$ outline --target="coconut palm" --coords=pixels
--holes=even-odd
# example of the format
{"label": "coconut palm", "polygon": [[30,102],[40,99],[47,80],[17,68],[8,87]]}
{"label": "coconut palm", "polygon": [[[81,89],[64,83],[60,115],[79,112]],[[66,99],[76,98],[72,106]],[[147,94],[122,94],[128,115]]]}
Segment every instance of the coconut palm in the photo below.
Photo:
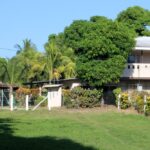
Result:
{"label": "coconut palm", "polygon": [[0,77],[1,81],[8,84],[9,88],[9,99],[13,92],[13,85],[16,84],[14,85],[18,84],[16,85],[20,84],[21,80],[20,80],[23,73],[23,70],[20,69],[16,60],[14,59],[8,59],[0,58],[0,69],[1,67]]}
{"label": "coconut palm", "polygon": [[25,83],[26,81],[39,80],[40,78],[40,76],[43,70],[43,67],[40,61],[40,56],[41,58],[42,54],[36,50],[36,46],[31,42],[32,41],[27,39],[23,41],[23,46],[17,45],[18,51],[18,52],[16,56],[16,58],[19,64],[21,69],[23,70],[27,70],[24,73],[23,77],[22,75],[22,79]]}
{"label": "coconut palm", "polygon": [[48,74],[49,78],[47,78],[51,81],[52,80],[58,80],[60,78],[68,78],[75,77],[75,62],[74,51],[70,48],[66,47],[62,42],[59,36],[51,35],[53,36],[49,36],[49,40],[48,41],[45,45],[45,55],[46,59],[45,64],[46,71]]}
{"label": "coconut palm", "polygon": [[48,74],[48,78],[50,81],[54,78],[53,76],[55,65],[57,62],[57,61],[61,54],[55,42],[53,41],[51,42],[47,42],[45,45],[45,67]]}

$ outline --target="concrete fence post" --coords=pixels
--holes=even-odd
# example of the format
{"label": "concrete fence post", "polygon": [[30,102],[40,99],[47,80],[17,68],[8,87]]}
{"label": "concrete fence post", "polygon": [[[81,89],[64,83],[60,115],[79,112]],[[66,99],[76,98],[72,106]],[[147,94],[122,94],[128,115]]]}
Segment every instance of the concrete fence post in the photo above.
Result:
{"label": "concrete fence post", "polygon": [[101,105],[103,108],[104,104],[104,98],[102,96],[101,101]]}
{"label": "concrete fence post", "polygon": [[25,103],[26,109],[27,112],[29,109],[29,95],[26,95]]}
{"label": "concrete fence post", "polygon": [[13,109],[13,95],[11,95],[10,98],[10,111],[13,111],[14,107]]}
{"label": "concrete fence post", "polygon": [[51,110],[51,94],[52,93],[48,92],[48,110]]}
{"label": "concrete fence post", "polygon": [[118,97],[118,110],[120,110],[120,107],[121,103],[120,102],[121,94],[119,94]]}
{"label": "concrete fence post", "polygon": [[146,109],[147,97],[148,96],[144,95],[144,114],[146,111]]}

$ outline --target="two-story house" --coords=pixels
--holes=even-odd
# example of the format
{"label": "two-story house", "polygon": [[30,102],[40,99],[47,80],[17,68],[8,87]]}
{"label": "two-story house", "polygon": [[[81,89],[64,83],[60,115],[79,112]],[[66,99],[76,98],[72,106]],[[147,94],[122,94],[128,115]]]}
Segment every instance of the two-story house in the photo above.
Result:
{"label": "two-story house", "polygon": [[129,55],[128,62],[122,76],[120,80],[119,86],[124,90],[146,90],[150,91],[150,37],[142,36],[144,37],[140,37],[136,38],[136,45],[134,49],[133,50],[132,54],[130,56]]}

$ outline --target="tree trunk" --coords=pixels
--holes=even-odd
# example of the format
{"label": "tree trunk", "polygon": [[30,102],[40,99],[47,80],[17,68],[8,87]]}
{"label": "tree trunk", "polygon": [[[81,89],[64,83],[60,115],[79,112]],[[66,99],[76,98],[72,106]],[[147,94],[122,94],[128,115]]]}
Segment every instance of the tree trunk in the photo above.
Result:
{"label": "tree trunk", "polygon": [[10,105],[11,96],[13,93],[13,88],[11,84],[9,87],[9,103]]}

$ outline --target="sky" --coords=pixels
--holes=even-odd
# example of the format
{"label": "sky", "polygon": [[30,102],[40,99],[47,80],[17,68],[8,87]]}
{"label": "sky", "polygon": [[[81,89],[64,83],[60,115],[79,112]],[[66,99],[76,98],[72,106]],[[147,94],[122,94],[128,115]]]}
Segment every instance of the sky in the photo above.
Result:
{"label": "sky", "polygon": [[88,20],[92,16],[98,15],[101,16],[105,16],[112,19],[115,19],[118,13],[127,8],[133,6],[137,5],[150,10],[150,0],[0,0],[0,57],[11,58],[16,54],[17,48],[14,46],[17,44],[22,45],[22,41],[27,38],[31,40],[37,47],[38,51],[44,51],[43,45],[47,42],[49,34],[57,34],[63,31],[65,27],[70,25],[74,20]]}

